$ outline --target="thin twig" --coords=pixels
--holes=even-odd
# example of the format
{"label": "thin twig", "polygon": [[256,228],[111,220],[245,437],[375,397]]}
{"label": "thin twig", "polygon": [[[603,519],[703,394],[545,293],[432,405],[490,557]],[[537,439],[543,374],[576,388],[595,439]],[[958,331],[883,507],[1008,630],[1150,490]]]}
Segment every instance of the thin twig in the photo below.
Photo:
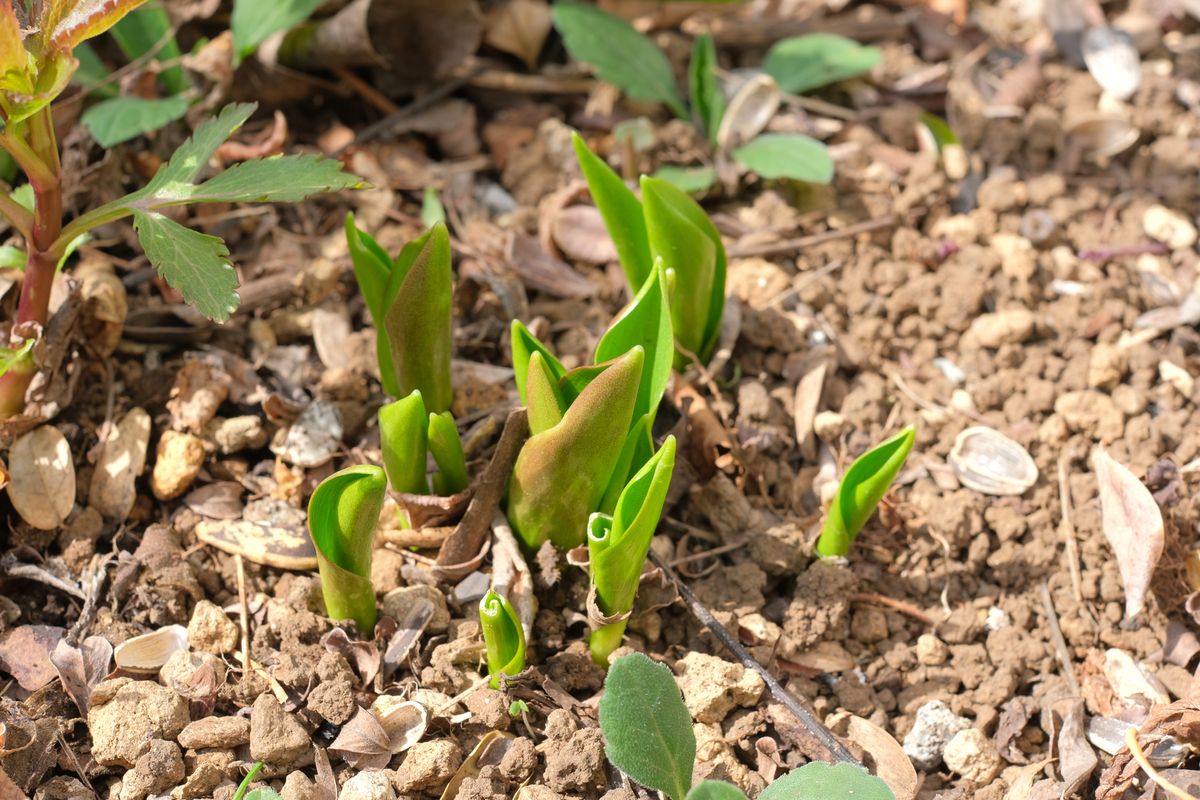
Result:
{"label": "thin twig", "polygon": [[373,123],[362,128],[349,143],[337,149],[333,155],[335,157],[340,156],[349,147],[384,137],[400,122],[422,111],[447,98],[471,81],[471,79],[484,70],[481,66],[454,78],[436,87],[407,105]]}
{"label": "thin twig", "polygon": [[854,602],[875,604],[884,606],[908,615],[921,622],[928,625],[935,625],[936,621],[930,616],[913,605],[901,600],[876,593],[864,592],[851,594],[850,600]]}
{"label": "thin twig", "polygon": [[1082,590],[1078,548],[1075,532],[1071,516],[1071,497],[1067,471],[1067,467],[1070,457],[1068,453],[1062,452],[1057,463],[1057,475],[1060,497],[1061,517],[1064,534],[1065,549],[1072,585],[1077,602],[1082,606],[1084,602]]}
{"label": "thin twig", "polygon": [[744,245],[734,244],[727,248],[727,254],[729,258],[762,257],[786,254],[833,241],[894,226],[900,222],[896,215],[887,215],[842,228],[802,237],[761,244]]}
{"label": "thin twig", "polygon": [[670,567],[651,551],[648,557],[673,583],[691,612],[744,666],[755,671],[762,678],[773,697],[787,708],[799,721],[826,749],[836,761],[862,765],[827,727],[793,697],[775,678],[767,669],[760,664],[712,614]]}
{"label": "thin twig", "polygon": [[1074,696],[1080,696],[1080,688],[1075,676],[1068,649],[1059,624],[1058,616],[1049,591],[1047,581],[1042,581],[1040,588],[1041,598],[1046,616],[1051,641],[1055,648],[1057,657],[1068,685]]}
{"label": "thin twig", "polygon": [[1136,728],[1130,727],[1126,732],[1126,744],[1133,758],[1152,781],[1170,795],[1181,800],[1195,800],[1195,796],[1171,782],[1159,773],[1149,761],[1142,750],[1139,743]]}
{"label": "thin twig", "polygon": [[737,541],[695,553],[672,560],[669,564],[673,568],[678,566],[712,557],[738,549],[748,544],[748,539],[742,539]]}
{"label": "thin twig", "polygon": [[[240,625],[242,660],[243,665],[251,665],[250,650],[248,602],[247,598],[244,559],[240,554],[235,554],[235,559],[237,574],[237,582],[240,606]],[[243,678],[247,673],[243,669]]]}

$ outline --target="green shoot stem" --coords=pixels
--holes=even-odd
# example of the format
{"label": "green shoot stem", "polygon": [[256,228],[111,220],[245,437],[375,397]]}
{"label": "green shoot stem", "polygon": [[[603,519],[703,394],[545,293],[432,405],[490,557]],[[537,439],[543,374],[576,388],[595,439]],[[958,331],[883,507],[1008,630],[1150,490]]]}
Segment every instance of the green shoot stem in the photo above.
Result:
{"label": "green shoot stem", "polygon": [[609,663],[609,657],[621,644],[628,620],[625,619],[600,627],[592,631],[589,640],[589,649],[595,663],[603,667],[607,667]]}
{"label": "green shoot stem", "polygon": [[257,761],[251,768],[235,792],[233,800],[242,800],[246,793],[251,783],[264,767],[264,761]]}
{"label": "green shoot stem", "polygon": [[33,214],[18,203],[7,193],[0,193],[0,213],[18,233],[27,240],[32,236]]}

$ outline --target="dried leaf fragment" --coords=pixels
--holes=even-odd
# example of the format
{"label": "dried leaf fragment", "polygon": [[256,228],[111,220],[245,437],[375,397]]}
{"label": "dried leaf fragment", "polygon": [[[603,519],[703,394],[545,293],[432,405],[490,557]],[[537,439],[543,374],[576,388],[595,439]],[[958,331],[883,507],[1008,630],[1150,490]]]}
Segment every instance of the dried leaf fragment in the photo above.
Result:
{"label": "dried leaf fragment", "polygon": [[136,499],[136,479],[144,470],[152,419],[144,409],[136,407],[128,412],[117,425],[115,430],[102,444],[89,490],[88,503],[108,519],[121,522],[128,516]]}
{"label": "dried leaf fragment", "polygon": [[518,57],[532,70],[536,67],[539,55],[551,28],[552,22],[549,8],[545,0],[509,0],[504,4],[494,7],[487,15],[484,42],[490,46]]}
{"label": "dried leaf fragment", "polygon": [[1144,609],[1146,597],[1153,572],[1162,554],[1164,545],[1164,524],[1160,509],[1147,487],[1128,469],[1111,458],[1103,448],[1097,448],[1093,453],[1093,467],[1097,477],[1104,533],[1116,556],[1126,597],[1125,608],[1125,619],[1133,618]]}
{"label": "dried leaf fragment", "polygon": [[22,436],[15,442],[9,454],[10,473],[9,496],[16,511],[31,526],[44,530],[51,530],[60,526],[70,514],[75,501],[76,477],[69,445],[61,432],[56,428],[47,425],[38,428]]}

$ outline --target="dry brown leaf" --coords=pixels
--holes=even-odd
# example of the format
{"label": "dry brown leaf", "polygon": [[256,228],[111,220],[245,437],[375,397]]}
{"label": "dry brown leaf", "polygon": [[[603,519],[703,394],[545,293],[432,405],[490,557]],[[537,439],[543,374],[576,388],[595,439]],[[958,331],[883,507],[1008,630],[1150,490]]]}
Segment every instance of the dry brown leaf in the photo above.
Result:
{"label": "dry brown leaf", "polygon": [[511,235],[506,255],[513,269],[526,286],[561,298],[578,298],[592,296],[596,289],[589,280],[574,270],[571,266],[547,253],[536,238],[518,232]]}
{"label": "dry brown leaf", "polygon": [[24,435],[15,442],[9,453],[10,473],[9,496],[15,509],[27,523],[38,529],[51,530],[60,526],[71,513],[75,501],[76,477],[69,445],[61,432],[52,426],[42,426]]}
{"label": "dry brown leaf", "polygon": [[615,246],[598,209],[594,206],[574,205],[562,209],[553,219],[551,230],[554,242],[564,255],[573,260],[594,264],[602,264],[617,261],[618,255]]}
{"label": "dry brown leaf", "polygon": [[365,709],[359,707],[354,717],[342,727],[336,739],[330,744],[329,749],[338,754],[351,766],[361,769],[373,768],[378,769],[385,767],[392,757],[390,738],[376,717]]}
{"label": "dry brown leaf", "polygon": [[23,625],[9,631],[0,637],[0,666],[14,677],[22,688],[31,692],[39,690],[58,675],[49,655],[64,635],[63,628],[40,625]]}
{"label": "dry brown leaf", "polygon": [[538,58],[552,25],[550,12],[545,0],[510,0],[491,9],[485,21],[484,42],[490,46],[519,57],[531,71],[536,67]]}
{"label": "dry brown leaf", "polygon": [[1060,715],[1062,720],[1057,739],[1057,748],[1059,755],[1059,770],[1065,785],[1063,796],[1071,796],[1089,779],[1099,762],[1095,753],[1085,736],[1083,723],[1085,716],[1084,701],[1079,698],[1070,698],[1055,703],[1054,711]]}
{"label": "dry brown leaf", "polygon": [[113,653],[113,646],[101,636],[89,636],[77,647],[71,646],[65,639],[58,642],[49,657],[60,678],[67,693],[78,707],[83,718],[87,718],[91,691],[109,672],[109,666]]}
{"label": "dry brown leaf", "polygon": [[1098,483],[1104,533],[1116,557],[1126,597],[1125,604],[1125,619],[1133,618],[1144,609],[1146,597],[1153,572],[1162,554],[1164,545],[1164,523],[1160,509],[1147,487],[1128,469],[1111,458],[1103,448],[1096,448],[1092,460]]}
{"label": "dry brown leaf", "polygon": [[813,425],[816,414],[820,409],[828,363],[823,361],[817,364],[802,377],[796,387],[794,407],[796,439],[802,454],[809,462],[816,459],[816,450]]}
{"label": "dry brown leaf", "polygon": [[110,437],[101,445],[88,496],[88,503],[107,519],[121,522],[128,516],[136,499],[135,481],[144,469],[151,426],[150,416],[143,408],[135,407],[123,417]]}
{"label": "dry brown leaf", "polygon": [[318,308],[313,311],[312,322],[313,338],[318,357],[326,368],[331,369],[346,366],[349,352],[348,340],[351,333],[351,326],[347,310],[343,306],[332,309]]}
{"label": "dry brown leaf", "polygon": [[874,773],[889,786],[896,800],[914,800],[921,783],[913,765],[900,744],[883,729],[863,718],[842,712],[829,722],[836,731],[841,729],[839,723],[844,719],[846,738],[860,746],[874,762]]}
{"label": "dry brown leaf", "polygon": [[200,515],[219,520],[233,520],[242,518],[243,508],[241,499],[244,489],[237,481],[218,481],[198,488],[187,494],[182,500],[188,508]]}

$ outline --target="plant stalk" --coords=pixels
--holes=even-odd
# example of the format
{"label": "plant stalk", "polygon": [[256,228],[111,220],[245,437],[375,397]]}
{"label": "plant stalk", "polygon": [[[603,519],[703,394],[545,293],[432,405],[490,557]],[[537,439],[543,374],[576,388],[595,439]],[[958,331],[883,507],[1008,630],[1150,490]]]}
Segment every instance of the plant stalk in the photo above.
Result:
{"label": "plant stalk", "polygon": [[609,657],[621,644],[627,626],[628,620],[624,619],[617,622],[602,626],[592,631],[589,640],[589,649],[594,660],[599,666],[607,667],[609,663]]}

